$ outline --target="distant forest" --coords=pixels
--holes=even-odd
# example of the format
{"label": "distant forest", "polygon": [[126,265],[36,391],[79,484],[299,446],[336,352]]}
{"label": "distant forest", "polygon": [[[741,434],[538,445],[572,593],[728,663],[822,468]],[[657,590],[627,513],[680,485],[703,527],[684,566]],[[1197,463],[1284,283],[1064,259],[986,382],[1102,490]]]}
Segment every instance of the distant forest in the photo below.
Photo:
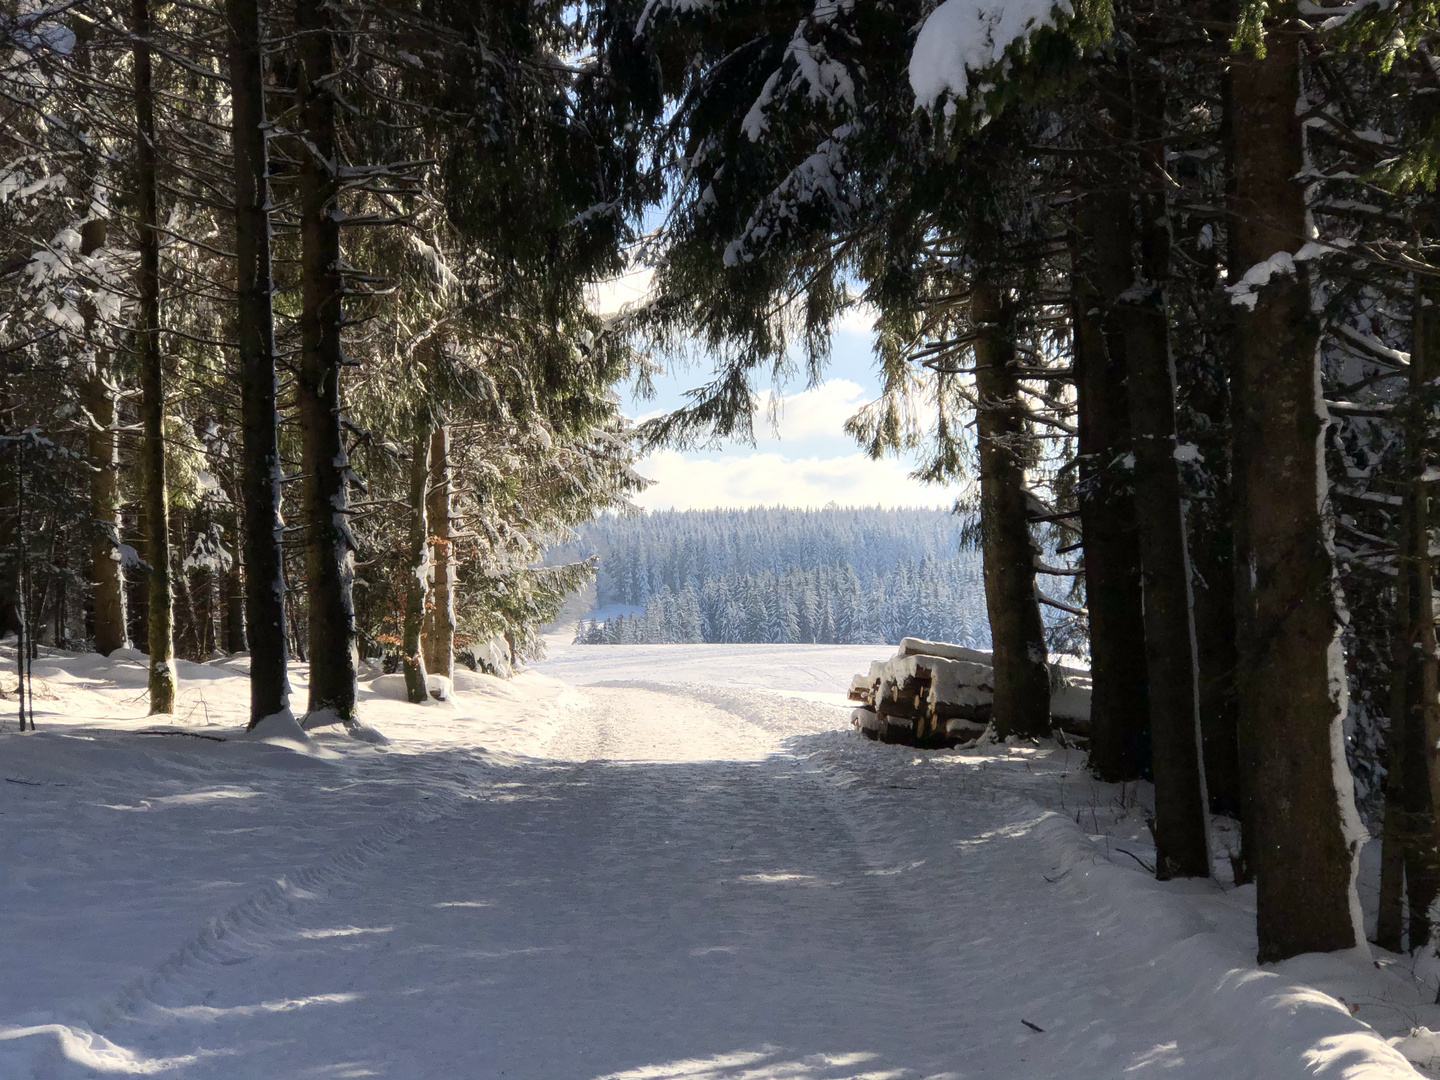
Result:
{"label": "distant forest", "polygon": [[624,605],[644,611],[581,623],[576,640],[582,643],[894,643],[909,634],[988,648],[989,638],[979,552],[963,543],[966,521],[946,511],[918,509],[832,508],[817,510],[763,509],[653,512],[636,518],[607,515],[582,529],[582,541],[597,558],[597,609]]}

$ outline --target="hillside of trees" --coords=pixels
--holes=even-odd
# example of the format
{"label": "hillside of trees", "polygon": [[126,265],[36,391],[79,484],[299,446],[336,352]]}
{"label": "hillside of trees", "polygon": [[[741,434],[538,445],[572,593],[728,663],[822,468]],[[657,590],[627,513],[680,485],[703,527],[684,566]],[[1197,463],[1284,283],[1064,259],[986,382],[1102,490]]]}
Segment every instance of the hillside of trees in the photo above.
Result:
{"label": "hillside of trees", "polygon": [[979,555],[965,540],[965,523],[946,511],[831,508],[817,510],[764,508],[739,511],[652,512],[640,517],[605,516],[581,528],[580,539],[596,556],[596,606],[627,605],[644,611],[581,624],[576,642],[592,644],[695,642],[718,643],[896,643],[907,634],[987,648],[988,638]]}
{"label": "hillside of trees", "polygon": [[[848,427],[867,452],[916,454],[922,479],[957,487],[976,516],[1000,737],[1044,737],[1050,730],[1045,607],[1068,613],[1087,634],[1095,687],[1089,765],[1106,781],[1153,777],[1159,878],[1209,875],[1207,810],[1240,818],[1239,878],[1257,883],[1260,959],[1355,946],[1354,871],[1368,813],[1382,835],[1380,942],[1390,949],[1427,945],[1440,884],[1440,699],[1433,597],[1440,247],[1437,5],[1327,1],[747,0],[355,0],[200,0],[184,5],[73,3],[10,5],[0,17],[7,115],[0,136],[0,623],[23,637],[21,668],[36,642],[147,654],[150,709],[174,712],[177,656],[249,650],[253,724],[290,716],[289,657],[309,663],[305,723],[355,725],[358,657],[385,652],[400,662],[415,702],[467,645],[497,664],[519,661],[589,564],[543,565],[543,549],[637,489],[636,452],[747,436],[766,381],[823,376],[836,317],[860,304],[874,318],[882,392]],[[630,432],[612,387],[677,353],[708,355],[714,366],[682,406]],[[639,263],[655,272],[648,296],[613,317],[589,307],[590,287]],[[864,593],[863,552],[816,564],[852,568]]]}

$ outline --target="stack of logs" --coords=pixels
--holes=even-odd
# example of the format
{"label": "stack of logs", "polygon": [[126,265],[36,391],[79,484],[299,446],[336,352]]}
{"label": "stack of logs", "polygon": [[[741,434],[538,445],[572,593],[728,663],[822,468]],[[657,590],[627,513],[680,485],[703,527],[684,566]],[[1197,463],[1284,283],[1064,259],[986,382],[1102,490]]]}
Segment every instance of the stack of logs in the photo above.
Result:
{"label": "stack of logs", "polygon": [[[868,674],[854,676],[848,697],[859,705],[852,711],[852,723],[867,737],[885,742],[927,747],[950,747],[972,742],[983,734],[989,722],[993,698],[993,672],[990,653],[956,645],[906,637],[893,659],[873,662]],[[1051,708],[1053,725],[1072,737],[1085,738],[1089,734],[1090,694],[1089,672],[1081,668],[1051,663]]]}

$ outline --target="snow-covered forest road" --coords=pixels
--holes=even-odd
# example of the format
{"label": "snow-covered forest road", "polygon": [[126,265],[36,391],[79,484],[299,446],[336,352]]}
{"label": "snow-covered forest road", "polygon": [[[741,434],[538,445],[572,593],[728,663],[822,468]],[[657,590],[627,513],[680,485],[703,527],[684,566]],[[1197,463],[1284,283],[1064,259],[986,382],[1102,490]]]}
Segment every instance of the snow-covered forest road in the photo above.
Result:
{"label": "snow-covered forest road", "polygon": [[[1304,958],[1264,972],[1253,969],[1252,897],[1208,883],[1155,884],[1134,862],[1147,854],[1135,798],[1088,780],[1075,753],[1054,745],[936,754],[866,743],[848,731],[837,687],[875,648],[656,647],[566,647],[544,670],[512,682],[465,677],[458,708],[405,706],[386,677],[368,682],[363,715],[392,740],[380,748],[325,734],[307,752],[241,741],[145,736],[126,663],[79,657],[43,662],[38,734],[0,736],[0,868],[0,1076],[357,1077],[553,1080],[870,1080],[933,1077],[1382,1077],[1415,1075],[1383,1038],[1435,1018],[1424,988],[1359,956]],[[244,707],[243,680],[224,664],[184,670],[193,706],[229,737]]]}

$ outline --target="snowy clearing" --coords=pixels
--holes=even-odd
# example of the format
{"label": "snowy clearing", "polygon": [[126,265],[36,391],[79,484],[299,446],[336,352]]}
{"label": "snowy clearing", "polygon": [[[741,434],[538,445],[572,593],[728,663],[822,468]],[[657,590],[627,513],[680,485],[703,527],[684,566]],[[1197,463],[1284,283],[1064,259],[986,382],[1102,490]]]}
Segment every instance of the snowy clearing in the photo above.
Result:
{"label": "snowy clearing", "polygon": [[[848,676],[889,652],[884,646],[559,646],[549,661],[509,682],[460,673],[456,706],[404,704],[399,675],[365,680],[360,715],[390,740],[376,745],[321,731],[307,744],[269,744],[239,737],[247,698],[243,660],[181,666],[180,729],[145,718],[143,661],[48,652],[36,664],[37,734],[0,733],[0,957],[0,1076],[520,1078],[524,1080],[853,1080],[980,1077],[1413,1077],[1392,1041],[1440,1023],[1433,991],[1389,954],[1311,956],[1256,970],[1252,890],[1194,882],[1156,884],[1145,871],[1144,791],[1092,782],[1075,752],[1053,744],[926,752],[866,742],[848,729]],[[1403,1047],[1422,1062],[1440,1043],[1422,1035]]]}

